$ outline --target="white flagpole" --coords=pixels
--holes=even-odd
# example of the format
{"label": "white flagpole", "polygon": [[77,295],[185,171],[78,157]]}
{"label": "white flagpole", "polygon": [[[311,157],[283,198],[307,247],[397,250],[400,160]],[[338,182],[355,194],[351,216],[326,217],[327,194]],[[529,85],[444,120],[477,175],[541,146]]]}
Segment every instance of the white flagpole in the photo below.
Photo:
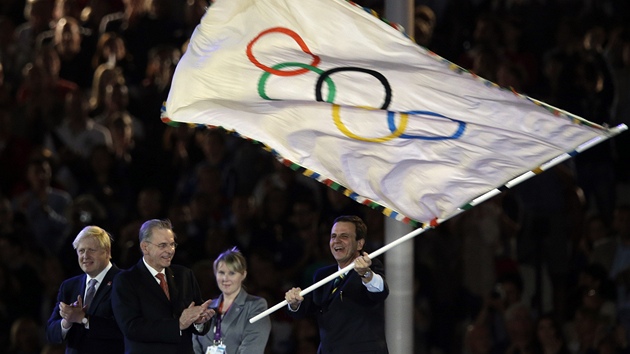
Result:
{"label": "white flagpole", "polygon": [[[408,240],[413,238],[429,229],[433,228],[447,220],[501,193],[502,192],[496,188],[474,199],[465,206],[459,208],[452,214],[442,219],[437,219],[429,225],[426,225],[407,234],[373,252],[368,255],[371,258],[377,257],[392,248]],[[504,185],[507,188],[511,188],[522,182],[547,170],[572,157],[570,153],[564,153],[536,168],[536,172],[530,171],[524,173],[511,180]],[[579,153],[595,145],[613,137],[626,130],[628,126],[621,124],[608,130],[609,134],[605,136],[600,136],[578,146],[575,151]],[[327,283],[343,273],[354,268],[354,262],[301,291],[299,295],[303,296]],[[288,305],[288,301],[284,300],[283,301],[261,313],[251,318],[248,322],[253,323],[283,307]]]}
{"label": "white flagpole", "polygon": [[[376,257],[390,249],[416,236],[430,228],[430,226],[419,229],[417,229],[406,235],[392,242],[369,254],[368,257],[372,259],[372,258]],[[300,292],[300,295],[303,296],[322,286],[342,274],[354,268],[355,264],[353,261],[351,264],[343,268],[310,286]],[[285,300],[280,303],[253,317],[248,322],[253,323],[271,313],[272,313],[281,308],[288,305],[288,302]]]}

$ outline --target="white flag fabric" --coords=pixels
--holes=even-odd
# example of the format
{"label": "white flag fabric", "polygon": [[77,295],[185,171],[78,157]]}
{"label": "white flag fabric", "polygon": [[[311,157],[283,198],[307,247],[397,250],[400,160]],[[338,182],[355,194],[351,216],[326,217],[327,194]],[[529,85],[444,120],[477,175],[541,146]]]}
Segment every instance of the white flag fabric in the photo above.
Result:
{"label": "white flag fabric", "polygon": [[340,0],[217,0],[208,10],[193,35],[186,52],[178,64],[163,114],[163,120],[218,126],[263,143],[280,157],[302,167],[305,173],[325,183],[334,185],[359,202],[378,206],[384,213],[400,220],[426,222],[439,218],[444,219],[472,200],[561,155],[574,152],[581,144],[610,135],[608,130],[558,111],[471,74],[415,43],[399,30],[355,4]]}

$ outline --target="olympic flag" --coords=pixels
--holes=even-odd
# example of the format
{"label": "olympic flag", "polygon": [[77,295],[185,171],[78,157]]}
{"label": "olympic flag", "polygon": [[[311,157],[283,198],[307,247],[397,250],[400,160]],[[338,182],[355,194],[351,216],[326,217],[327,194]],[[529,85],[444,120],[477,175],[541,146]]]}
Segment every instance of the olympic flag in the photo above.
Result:
{"label": "olympic flag", "polygon": [[462,69],[413,42],[401,31],[353,3],[340,0],[217,0],[208,10],[192,37],[186,53],[178,64],[163,114],[163,121],[220,126],[266,145],[287,163],[322,182],[338,188],[358,202],[368,204],[399,220],[425,223],[437,219],[446,219],[474,200],[528,173],[536,173],[547,163],[561,156],[569,157],[595,143],[612,136],[625,128],[606,129],[496,85]]}

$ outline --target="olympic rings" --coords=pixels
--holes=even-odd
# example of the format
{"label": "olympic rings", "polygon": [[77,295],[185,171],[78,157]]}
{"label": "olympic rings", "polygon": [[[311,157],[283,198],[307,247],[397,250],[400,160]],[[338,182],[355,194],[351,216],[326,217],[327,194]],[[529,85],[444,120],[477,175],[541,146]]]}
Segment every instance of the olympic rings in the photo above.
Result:
{"label": "olympic rings", "polygon": [[[381,82],[385,89],[385,100],[379,109],[387,110],[391,102],[392,94],[392,89],[386,77],[382,74],[374,70],[356,67],[339,67],[324,71],[316,66],[320,63],[320,57],[312,53],[304,41],[296,32],[284,27],[275,27],[263,31],[251,41],[247,45],[246,53],[249,60],[256,66],[264,71],[258,82],[258,95],[265,100],[274,100],[266,94],[265,89],[266,83],[271,74],[284,77],[301,75],[311,71],[319,75],[315,88],[316,101],[332,103],[332,115],[335,125],[342,133],[351,138],[362,141],[379,143],[391,140],[395,138],[427,140],[442,140],[457,139],[462,136],[468,123],[447,117],[439,113],[427,111],[414,111],[400,112],[400,122],[397,128],[394,118],[397,112],[387,111],[387,125],[391,133],[382,137],[372,138],[363,137],[351,132],[341,119],[339,105],[334,103],[336,92],[336,87],[330,76],[335,73],[342,71],[357,71],[371,75]],[[310,65],[296,62],[288,62],[277,64],[271,67],[265,65],[258,61],[253,54],[253,46],[263,36],[274,32],[288,35],[297,43],[304,53],[309,54],[313,59]],[[415,115],[423,115],[447,119],[459,123],[456,130],[451,136],[427,136],[404,134],[408,124],[410,114]],[[322,88],[324,80],[328,86],[328,94],[325,101],[322,96]],[[287,67],[298,67],[301,69],[285,71],[280,70]],[[360,107],[367,109],[377,109],[370,107]]]}
{"label": "olympic rings", "polygon": [[355,67],[340,67],[325,71],[318,79],[316,85],[316,101],[322,102],[321,92],[321,88],[324,79],[329,79],[330,75],[340,71],[357,71],[366,73],[371,75],[378,79],[382,83],[385,88],[385,94],[386,94],[384,102],[380,109],[387,109],[391,101],[392,92],[391,87],[385,76],[378,72],[373,70]]}
{"label": "olympic rings", "polygon": [[339,114],[340,106],[334,103],[332,109],[333,120],[338,129],[347,136],[354,139],[362,141],[371,142],[379,142],[377,143],[388,141],[398,137],[402,136],[402,132],[406,129],[408,119],[408,115],[404,113],[401,113],[401,120],[400,127],[394,130],[392,130],[392,134],[379,138],[368,138],[357,135],[351,132],[343,123]]}
{"label": "olympic rings", "polygon": [[[295,66],[303,68],[314,72],[321,75],[325,72],[324,71],[316,67],[307,64],[292,62],[288,62],[275,65],[272,68],[273,70],[280,69],[291,66]],[[258,92],[261,98],[269,100],[273,100],[266,95],[265,90],[265,85],[267,80],[271,74],[269,71],[264,72],[259,80],[258,88]],[[329,89],[327,100],[326,102],[333,103],[335,94],[336,91],[334,83],[328,76],[326,79]],[[316,93],[317,97],[321,98],[321,94],[318,90]]]}
{"label": "olympic rings", "polygon": [[[447,119],[458,123],[458,127],[456,131],[452,135],[447,137],[437,136],[430,137],[426,136],[415,135],[401,134],[400,137],[407,139],[432,140],[445,140],[456,139],[460,137],[464,132],[466,127],[466,123],[462,121],[456,120],[445,116],[438,113],[427,111],[408,111],[401,114],[401,124],[402,126],[403,115],[409,114],[418,115],[424,115],[438,117]],[[389,128],[392,133],[397,132],[399,129],[395,125],[394,118],[395,112],[388,111],[388,124]]]}
{"label": "olympic rings", "polygon": [[252,63],[266,72],[279,76],[294,76],[306,73],[309,70],[304,68],[292,71],[282,71],[271,68],[259,62],[254,56],[252,50],[254,43],[259,39],[265,35],[274,32],[286,34],[295,40],[304,53],[310,54],[314,59],[310,65],[316,67],[320,61],[320,57],[313,54],[300,36],[295,32],[287,28],[281,27],[274,27],[262,32],[249,43],[246,50],[247,56]]}

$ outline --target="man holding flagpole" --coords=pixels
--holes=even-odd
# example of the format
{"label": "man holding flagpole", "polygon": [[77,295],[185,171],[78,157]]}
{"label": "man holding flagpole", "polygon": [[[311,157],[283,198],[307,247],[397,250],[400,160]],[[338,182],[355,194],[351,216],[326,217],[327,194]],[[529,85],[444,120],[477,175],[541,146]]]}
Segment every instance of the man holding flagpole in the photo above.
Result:
{"label": "man holding flagpole", "polygon": [[370,259],[363,249],[366,241],[367,227],[361,218],[354,216],[341,216],[334,220],[329,244],[331,252],[338,264],[319,269],[314,276],[314,283],[355,262],[354,269],[342,274],[331,282],[304,296],[300,296],[301,288],[293,288],[286,292],[285,298],[288,303],[288,312],[292,317],[301,318],[312,314],[316,314],[319,327],[320,343],[318,354],[368,353],[381,354],[388,354],[385,335],[384,312],[384,302],[390,292],[383,275],[384,271],[382,263],[377,259]]}

